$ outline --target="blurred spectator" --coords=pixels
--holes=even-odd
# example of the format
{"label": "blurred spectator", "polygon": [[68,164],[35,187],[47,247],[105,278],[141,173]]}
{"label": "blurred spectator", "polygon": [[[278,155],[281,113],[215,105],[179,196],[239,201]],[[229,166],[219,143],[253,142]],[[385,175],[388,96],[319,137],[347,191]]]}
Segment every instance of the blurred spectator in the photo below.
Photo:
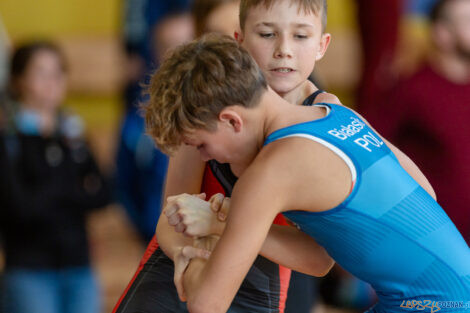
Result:
{"label": "blurred spectator", "polygon": [[109,200],[109,192],[83,137],[83,124],[79,117],[64,112],[60,107],[64,99],[66,90],[66,76],[64,59],[55,45],[45,42],[36,42],[19,47],[13,55],[11,63],[10,82],[11,99],[6,107],[7,123],[0,130],[0,215],[0,232],[3,239],[5,256],[4,289],[2,295],[4,302],[4,312],[13,313],[98,313],[100,309],[98,286],[90,266],[86,226],[86,215],[92,209],[105,206]]}
{"label": "blurred spectator", "polygon": [[239,0],[193,0],[192,12],[194,20],[195,29],[195,33],[197,37],[201,36],[206,33],[216,32],[230,36],[234,36],[234,32],[239,30]]}
{"label": "blurred spectator", "polygon": [[[168,157],[155,148],[153,141],[145,134],[144,121],[138,109],[138,104],[144,100],[141,95],[140,85],[137,92],[132,97],[128,97],[127,111],[122,126],[117,156],[116,173],[116,193],[119,201],[125,209],[131,221],[142,238],[146,242],[150,241],[154,234],[162,203],[163,190],[168,163]],[[193,38],[193,23],[189,13],[189,5],[184,3],[179,6],[173,6],[165,17],[160,17],[150,31],[152,57],[153,63],[158,64],[167,50]],[[142,64],[149,64],[149,61]]]}
{"label": "blurred spectator", "polygon": [[123,34],[124,46],[127,56],[127,74],[128,84],[125,91],[125,97],[126,107],[131,109],[140,96],[141,90],[141,83],[149,69],[153,69],[158,66],[158,62],[155,58],[155,45],[152,45],[153,30],[155,25],[166,16],[183,11],[188,9],[191,0],[173,0],[169,1],[143,0],[124,0],[124,17]]}
{"label": "blurred spectator", "polygon": [[431,13],[431,37],[434,47],[427,60],[417,72],[409,78],[402,81],[394,88],[384,102],[375,109],[369,120],[381,133],[413,159],[423,171],[437,192],[437,200],[443,207],[467,241],[470,242],[470,85],[470,0],[439,0],[435,5]]}
{"label": "blurred spectator", "polygon": [[158,65],[163,60],[167,52],[181,44],[188,42],[194,38],[194,33],[193,20],[189,12],[183,7],[180,12],[172,12],[167,16],[161,19],[153,28],[152,43],[153,58]]}

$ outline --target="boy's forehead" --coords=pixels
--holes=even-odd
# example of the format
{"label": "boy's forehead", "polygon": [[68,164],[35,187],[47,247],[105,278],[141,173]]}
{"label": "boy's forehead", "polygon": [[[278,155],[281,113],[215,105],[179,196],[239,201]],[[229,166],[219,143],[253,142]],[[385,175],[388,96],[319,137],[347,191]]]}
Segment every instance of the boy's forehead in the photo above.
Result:
{"label": "boy's forehead", "polygon": [[287,19],[295,20],[299,26],[311,24],[321,23],[321,17],[318,11],[314,11],[313,9],[306,8],[297,1],[291,0],[274,0],[269,2],[263,1],[257,5],[249,8],[246,13],[247,13],[246,17],[245,24],[255,24],[255,26],[261,23],[275,25],[283,22]]}

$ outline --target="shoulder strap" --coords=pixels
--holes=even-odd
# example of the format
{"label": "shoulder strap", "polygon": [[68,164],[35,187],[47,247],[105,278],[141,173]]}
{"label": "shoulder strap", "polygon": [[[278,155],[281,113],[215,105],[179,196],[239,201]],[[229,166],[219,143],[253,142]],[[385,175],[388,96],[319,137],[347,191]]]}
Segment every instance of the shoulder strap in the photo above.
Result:
{"label": "shoulder strap", "polygon": [[320,89],[313,93],[303,101],[302,105],[307,106],[312,106],[317,96],[322,93],[325,93],[325,91]]}

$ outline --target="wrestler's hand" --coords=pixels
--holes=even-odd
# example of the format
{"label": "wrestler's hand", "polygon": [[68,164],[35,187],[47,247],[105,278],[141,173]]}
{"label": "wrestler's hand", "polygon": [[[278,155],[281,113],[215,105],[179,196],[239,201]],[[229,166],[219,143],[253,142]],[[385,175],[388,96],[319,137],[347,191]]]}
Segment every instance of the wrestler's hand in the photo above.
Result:
{"label": "wrestler's hand", "polygon": [[[224,195],[220,193],[217,193],[212,196],[209,200],[211,209],[216,215],[217,213],[217,217],[220,222],[225,222],[226,219],[229,211],[230,205],[230,198],[228,197],[224,197]],[[217,235],[221,235],[221,232],[220,234]]]}
{"label": "wrestler's hand", "polygon": [[189,264],[190,260],[194,258],[199,258],[208,259],[210,255],[210,251],[190,246],[186,246],[179,249],[177,253],[174,256],[174,283],[176,287],[180,300],[184,302],[186,301],[186,296],[184,291],[183,280],[183,276],[186,269]]}
{"label": "wrestler's hand", "polygon": [[191,237],[202,237],[220,233],[224,227],[223,223],[217,220],[216,214],[214,214],[210,208],[210,203],[201,199],[200,197],[193,196],[186,194],[182,194],[176,196],[168,197],[167,201],[168,203],[164,210],[164,212],[168,219],[168,223],[172,226],[174,226],[176,232],[180,232]]}

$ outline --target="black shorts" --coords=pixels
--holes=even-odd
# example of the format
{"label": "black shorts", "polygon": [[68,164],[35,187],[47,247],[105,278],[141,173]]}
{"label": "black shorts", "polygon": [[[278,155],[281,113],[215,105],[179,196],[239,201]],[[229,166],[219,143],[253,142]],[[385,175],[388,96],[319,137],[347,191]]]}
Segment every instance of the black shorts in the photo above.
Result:
{"label": "black shorts", "polygon": [[[112,313],[187,313],[186,304],[180,301],[173,280],[174,269],[172,260],[168,258],[158,246],[154,237],[148,248],[140,266],[131,282],[114,309]],[[285,296],[281,296],[281,290],[286,290],[288,286],[281,286],[281,282],[288,285],[288,276],[280,274],[279,265],[259,256],[251,268],[232,303],[228,312],[235,313],[257,312],[276,313],[282,313],[285,301]]]}

